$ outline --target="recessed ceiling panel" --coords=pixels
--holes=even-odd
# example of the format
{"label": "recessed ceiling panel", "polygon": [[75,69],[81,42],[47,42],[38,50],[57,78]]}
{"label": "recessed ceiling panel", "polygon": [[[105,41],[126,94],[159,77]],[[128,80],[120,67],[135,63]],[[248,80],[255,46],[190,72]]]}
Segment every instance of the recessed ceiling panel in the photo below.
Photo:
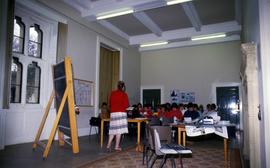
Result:
{"label": "recessed ceiling panel", "polygon": [[229,21],[235,20],[235,9],[234,5],[235,1],[233,0],[196,0],[198,1],[193,1],[195,7],[201,20],[203,25],[211,24]]}
{"label": "recessed ceiling panel", "polygon": [[181,5],[182,4],[178,5],[174,5],[158,8],[145,11],[145,12],[160,28],[164,31],[179,29],[184,28],[192,27],[192,26],[183,9]]}
{"label": "recessed ceiling panel", "polygon": [[131,14],[127,14],[129,15],[124,15],[107,19],[106,20],[124,32],[130,36],[146,34],[153,33],[148,29],[140,22]]}

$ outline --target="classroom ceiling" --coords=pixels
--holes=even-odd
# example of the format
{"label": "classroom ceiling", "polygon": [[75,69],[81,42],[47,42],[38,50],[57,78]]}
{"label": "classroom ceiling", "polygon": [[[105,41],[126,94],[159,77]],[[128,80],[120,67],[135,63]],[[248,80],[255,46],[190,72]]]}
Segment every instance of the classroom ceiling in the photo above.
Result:
{"label": "classroom ceiling", "polygon": [[[137,47],[142,51],[152,50],[166,48],[186,46],[206,44],[219,42],[239,40],[240,38],[241,26],[241,11],[240,0],[195,0],[173,5],[167,5],[166,2],[170,0],[61,0],[65,3],[80,12],[81,16],[91,22],[97,22],[108,29],[129,41],[129,45]],[[133,13],[100,20],[95,19],[99,14],[129,7],[135,11]],[[192,41],[191,38],[195,36],[209,35],[219,33],[225,33],[227,37],[220,38],[197,41]],[[167,45],[140,48],[139,45],[144,43],[155,42],[158,41],[169,41]]]}

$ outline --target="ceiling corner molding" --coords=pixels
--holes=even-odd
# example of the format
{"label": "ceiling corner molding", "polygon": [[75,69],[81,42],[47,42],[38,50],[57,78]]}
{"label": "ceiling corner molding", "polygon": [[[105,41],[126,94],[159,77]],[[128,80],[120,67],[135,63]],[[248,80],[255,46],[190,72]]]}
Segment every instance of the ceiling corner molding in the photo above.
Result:
{"label": "ceiling corner molding", "polygon": [[160,36],[162,35],[162,31],[152,19],[146,14],[144,13],[146,12],[137,12],[133,13],[134,16],[135,17],[145,26],[156,35],[159,36]]}
{"label": "ceiling corner molding", "polygon": [[124,32],[122,31],[118,28],[107,21],[103,20],[99,20],[98,23],[100,23],[100,24],[113,32],[127,40],[131,39],[130,38],[130,36]]}
{"label": "ceiling corner molding", "polygon": [[183,3],[181,4],[183,8],[185,13],[193,26],[194,27],[196,31],[200,31],[201,29],[202,23],[200,19],[196,9],[192,2],[186,2],[188,3]]}

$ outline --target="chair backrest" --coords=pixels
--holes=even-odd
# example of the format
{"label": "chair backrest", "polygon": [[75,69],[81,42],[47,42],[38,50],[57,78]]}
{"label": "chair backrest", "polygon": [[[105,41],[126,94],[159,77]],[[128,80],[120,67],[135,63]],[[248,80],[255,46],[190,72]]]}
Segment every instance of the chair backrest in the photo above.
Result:
{"label": "chair backrest", "polygon": [[159,134],[159,137],[161,142],[170,143],[171,141],[171,127],[169,126],[151,126],[152,129],[156,129]]}
{"label": "chair backrest", "polygon": [[164,117],[162,121],[162,125],[167,126],[174,122],[174,119],[172,118],[166,118]]}
{"label": "chair backrest", "polygon": [[90,121],[89,119],[89,124],[92,126],[100,126],[101,120],[100,118],[96,117],[91,117]]}
{"label": "chair backrest", "polygon": [[157,126],[161,125],[160,119],[156,117],[151,117],[150,119],[149,117],[148,124],[152,126],[154,125],[158,125]]}
{"label": "chair backrest", "polygon": [[163,154],[160,150],[161,146],[160,137],[158,132],[155,128],[154,130],[154,142],[155,146],[154,144],[155,148],[155,151],[156,155],[163,155]]}

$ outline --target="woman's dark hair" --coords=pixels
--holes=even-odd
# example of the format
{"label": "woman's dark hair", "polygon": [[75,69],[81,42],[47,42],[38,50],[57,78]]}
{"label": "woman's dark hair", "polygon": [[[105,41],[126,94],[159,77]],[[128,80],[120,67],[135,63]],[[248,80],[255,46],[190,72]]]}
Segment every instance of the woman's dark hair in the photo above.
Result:
{"label": "woman's dark hair", "polygon": [[119,91],[120,90],[125,91],[125,83],[122,81],[118,81],[117,87]]}

